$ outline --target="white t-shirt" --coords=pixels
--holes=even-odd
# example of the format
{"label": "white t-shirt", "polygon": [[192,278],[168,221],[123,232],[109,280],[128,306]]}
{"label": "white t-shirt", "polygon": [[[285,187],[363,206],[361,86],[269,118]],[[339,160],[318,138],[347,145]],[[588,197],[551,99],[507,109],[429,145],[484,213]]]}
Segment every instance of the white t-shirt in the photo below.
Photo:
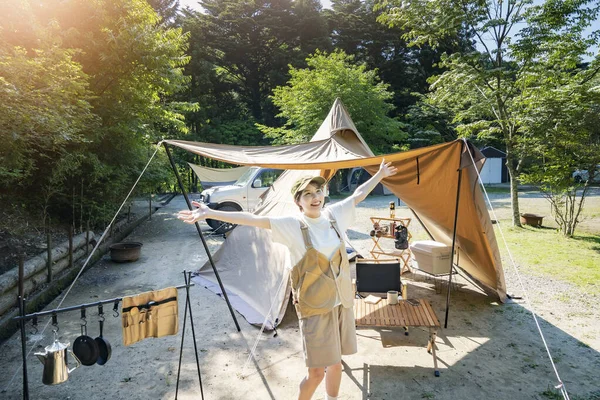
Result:
{"label": "white t-shirt", "polygon": [[345,239],[345,232],[355,219],[355,206],[353,198],[349,197],[342,201],[329,205],[322,210],[321,215],[317,218],[309,218],[303,214],[294,216],[270,217],[270,221],[273,241],[283,244],[289,249],[290,255],[290,268],[293,268],[302,258],[306,252],[306,248],[301,231],[300,219],[308,226],[310,238],[314,248],[330,259],[340,247],[340,240],[337,234],[331,225],[330,220],[332,216],[337,223],[338,228]]}

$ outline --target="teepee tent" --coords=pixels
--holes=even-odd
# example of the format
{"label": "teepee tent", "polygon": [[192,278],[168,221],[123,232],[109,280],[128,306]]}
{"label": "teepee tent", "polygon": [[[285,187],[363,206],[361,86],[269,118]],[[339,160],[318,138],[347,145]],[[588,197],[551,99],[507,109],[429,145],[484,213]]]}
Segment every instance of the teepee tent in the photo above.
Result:
{"label": "teepee tent", "polygon": [[[405,152],[374,156],[356,129],[342,103],[338,99],[310,143],[285,146],[234,146],[170,140],[165,142],[194,153],[239,165],[254,165],[287,170],[264,195],[262,203],[254,213],[261,215],[280,215],[298,212],[289,190],[298,177],[313,174],[330,178],[337,169],[362,166],[373,175],[383,158],[398,168],[398,173],[381,181],[389,190],[404,201],[417,215],[434,240],[450,245],[456,230],[455,246],[460,268],[483,286],[496,294],[502,302],[506,299],[506,292],[503,272],[494,232],[477,180],[477,174],[485,160],[479,151],[468,143],[460,140]],[[223,245],[213,256],[222,281],[232,304],[251,324],[264,324],[271,329],[280,321],[285,311],[289,294],[288,281],[289,256],[285,247],[273,242],[270,231],[238,225],[230,234]],[[220,291],[207,262],[200,270],[197,279],[216,292]]]}

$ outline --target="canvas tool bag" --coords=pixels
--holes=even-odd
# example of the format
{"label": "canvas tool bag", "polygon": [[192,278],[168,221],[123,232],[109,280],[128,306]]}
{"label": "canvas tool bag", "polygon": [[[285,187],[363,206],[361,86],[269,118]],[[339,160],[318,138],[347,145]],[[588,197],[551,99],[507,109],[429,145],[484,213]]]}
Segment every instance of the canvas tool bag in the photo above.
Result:
{"label": "canvas tool bag", "polygon": [[122,320],[123,342],[125,346],[127,346],[149,337],[159,337],[177,334],[179,325],[178,320],[178,290],[174,287],[142,293],[134,296],[124,297],[122,304]]}

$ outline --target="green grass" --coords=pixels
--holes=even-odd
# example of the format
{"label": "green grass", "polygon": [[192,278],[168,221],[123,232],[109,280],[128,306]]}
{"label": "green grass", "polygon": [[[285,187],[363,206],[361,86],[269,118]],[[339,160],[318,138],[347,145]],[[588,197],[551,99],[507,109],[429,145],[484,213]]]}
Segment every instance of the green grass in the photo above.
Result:
{"label": "green grass", "polygon": [[[507,227],[507,222],[503,226],[503,232],[514,260],[520,266],[522,271],[541,276],[549,276],[572,283],[586,293],[600,295],[600,235],[585,233],[577,235],[573,238],[566,238],[553,229],[535,228],[527,226],[520,228]],[[507,251],[500,234],[496,227],[496,234],[505,270],[508,271],[511,267]]]}
{"label": "green grass", "polygon": [[548,389],[543,392],[541,392],[541,394],[544,398],[551,399],[562,400],[563,398],[562,394],[556,389],[549,387]]}

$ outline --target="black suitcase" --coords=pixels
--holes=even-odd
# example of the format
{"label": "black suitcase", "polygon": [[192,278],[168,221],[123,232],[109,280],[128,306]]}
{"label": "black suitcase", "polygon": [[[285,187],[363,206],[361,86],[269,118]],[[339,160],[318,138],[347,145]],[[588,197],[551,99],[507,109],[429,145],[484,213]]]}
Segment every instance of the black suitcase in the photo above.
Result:
{"label": "black suitcase", "polygon": [[356,264],[356,292],[363,292],[386,293],[391,290],[401,292],[400,262],[396,260],[384,260],[386,261],[373,260],[357,259]]}

